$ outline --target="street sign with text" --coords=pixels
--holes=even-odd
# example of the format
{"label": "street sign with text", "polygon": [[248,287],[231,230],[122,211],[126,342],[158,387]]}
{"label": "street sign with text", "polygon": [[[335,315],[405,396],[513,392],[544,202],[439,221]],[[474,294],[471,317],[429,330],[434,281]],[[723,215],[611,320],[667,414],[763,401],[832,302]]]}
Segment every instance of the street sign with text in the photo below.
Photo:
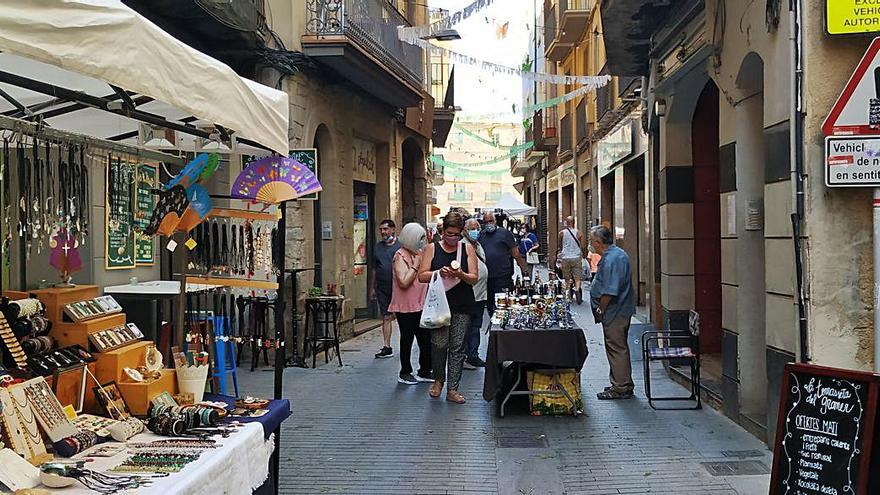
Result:
{"label": "street sign with text", "polygon": [[826,185],[830,187],[880,187],[880,136],[874,137],[838,137],[828,136],[825,141],[825,155]]}
{"label": "street sign with text", "polygon": [[849,35],[880,32],[880,1],[876,0],[826,0],[826,32],[831,35]]}

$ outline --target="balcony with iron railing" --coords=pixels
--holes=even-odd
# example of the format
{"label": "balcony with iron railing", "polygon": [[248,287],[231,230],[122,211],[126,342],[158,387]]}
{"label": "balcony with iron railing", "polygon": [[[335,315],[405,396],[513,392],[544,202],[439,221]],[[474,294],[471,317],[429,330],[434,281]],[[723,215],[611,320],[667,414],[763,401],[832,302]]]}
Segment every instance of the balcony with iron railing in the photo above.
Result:
{"label": "balcony with iron railing", "polygon": [[592,8],[594,7],[596,0],[558,0],[559,10],[559,29],[557,35],[558,41],[564,43],[577,43],[580,39],[587,28],[590,19]]}
{"label": "balcony with iron railing", "polygon": [[530,138],[534,143],[534,150],[544,152],[556,150],[558,146],[558,115],[557,108],[554,106],[537,111],[534,116],[531,128]]}
{"label": "balcony with iron railing", "polygon": [[463,191],[450,191],[448,194],[448,200],[451,201],[465,202],[469,202],[473,201],[473,192]]}
{"label": "balcony with iron railing", "polygon": [[421,91],[425,89],[425,65],[423,49],[398,40],[398,28],[409,26],[408,21],[387,0],[306,0],[307,15],[306,32],[302,40],[304,53],[331,68],[378,98],[396,106],[404,108],[417,105],[421,98]]}
{"label": "balcony with iron railing", "polygon": [[562,3],[550,5],[545,2],[544,19],[544,37],[545,57],[549,60],[555,62],[560,62],[567,56],[574,46],[574,43],[570,41],[563,42],[560,38],[561,28],[559,24],[559,8]]}

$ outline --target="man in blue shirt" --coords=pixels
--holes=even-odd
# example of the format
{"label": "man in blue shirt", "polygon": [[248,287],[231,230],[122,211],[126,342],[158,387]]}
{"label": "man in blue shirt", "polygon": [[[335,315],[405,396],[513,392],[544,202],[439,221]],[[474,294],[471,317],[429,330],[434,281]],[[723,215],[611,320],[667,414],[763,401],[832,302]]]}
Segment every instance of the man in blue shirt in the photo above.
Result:
{"label": "man in blue shirt", "polygon": [[590,231],[590,244],[596,252],[602,256],[590,290],[591,304],[596,322],[601,324],[603,328],[606,353],[610,368],[610,376],[611,386],[596,395],[600,399],[627,399],[633,396],[634,384],[632,378],[631,361],[627,337],[631,318],[635,313],[635,297],[631,275],[631,263],[625,251],[613,244],[614,240],[611,231],[603,226],[597,226]]}
{"label": "man in blue shirt", "polygon": [[504,228],[498,228],[496,216],[491,212],[485,212],[483,217],[484,223],[484,229],[479,238],[479,243],[484,249],[486,256],[486,263],[488,270],[487,297],[487,309],[491,318],[495,308],[495,294],[504,292],[509,289],[513,290],[513,260],[517,262],[523,273],[527,273],[527,267],[524,256],[520,254],[519,246],[512,233]]}

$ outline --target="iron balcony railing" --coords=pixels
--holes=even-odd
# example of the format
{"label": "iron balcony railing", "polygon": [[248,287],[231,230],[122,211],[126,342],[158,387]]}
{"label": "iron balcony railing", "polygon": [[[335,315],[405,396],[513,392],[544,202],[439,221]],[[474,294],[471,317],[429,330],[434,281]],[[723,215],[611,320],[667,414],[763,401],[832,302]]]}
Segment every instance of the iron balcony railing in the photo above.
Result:
{"label": "iron balcony railing", "polygon": [[454,201],[469,202],[473,200],[473,192],[458,191],[448,192],[448,201]]}
{"label": "iron balcony railing", "polygon": [[576,137],[578,144],[587,139],[587,125],[586,102],[586,98],[582,98],[580,102],[578,103],[575,115],[576,121]]}
{"label": "iron balcony railing", "polygon": [[416,87],[424,89],[424,62],[422,49],[399,40],[398,35],[398,26],[410,26],[406,19],[386,0],[307,0],[307,33],[316,36],[347,36],[361,48],[373,55],[397,75]]}
{"label": "iron balcony railing", "polygon": [[567,11],[586,11],[590,9],[594,0],[559,0],[560,12],[560,17]]}
{"label": "iron balcony railing", "polygon": [[[614,82],[613,80],[606,85],[597,89],[596,93],[597,115],[597,120],[602,120],[602,119],[606,113],[614,108],[614,95],[613,88]],[[608,74],[608,69],[607,65],[600,71],[600,75],[604,75]]]}

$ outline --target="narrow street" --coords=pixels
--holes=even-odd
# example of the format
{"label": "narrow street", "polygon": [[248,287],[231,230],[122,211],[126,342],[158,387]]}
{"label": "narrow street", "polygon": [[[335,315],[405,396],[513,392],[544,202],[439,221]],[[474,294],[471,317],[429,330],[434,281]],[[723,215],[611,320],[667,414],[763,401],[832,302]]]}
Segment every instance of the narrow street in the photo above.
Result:
{"label": "narrow street", "polygon": [[[281,492],[287,494],[462,494],[638,494],[642,493],[747,495],[767,492],[770,474],[712,476],[706,463],[748,461],[751,467],[769,467],[771,454],[765,445],[727,418],[707,407],[699,411],[653,411],[644,399],[641,361],[634,361],[633,369],[637,387],[634,401],[598,401],[595,394],[606,385],[608,368],[598,326],[588,323],[585,310],[575,317],[586,332],[590,352],[581,376],[586,413],[580,417],[531,417],[524,406],[511,408],[505,418],[496,417],[494,405],[482,400],[483,370],[465,371],[461,388],[469,403],[460,406],[427,396],[428,385],[407,386],[396,383],[399,358],[377,360],[372,355],[382,345],[379,328],[342,344],[344,366],[340,369],[335,362],[312,369],[287,369],[284,395],[290,398],[294,414],[283,426]],[[271,395],[270,373],[239,373],[244,390]],[[656,385],[661,393],[679,388],[658,369]]]}

